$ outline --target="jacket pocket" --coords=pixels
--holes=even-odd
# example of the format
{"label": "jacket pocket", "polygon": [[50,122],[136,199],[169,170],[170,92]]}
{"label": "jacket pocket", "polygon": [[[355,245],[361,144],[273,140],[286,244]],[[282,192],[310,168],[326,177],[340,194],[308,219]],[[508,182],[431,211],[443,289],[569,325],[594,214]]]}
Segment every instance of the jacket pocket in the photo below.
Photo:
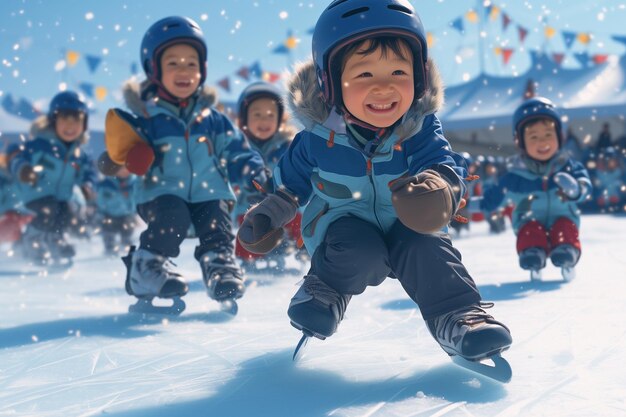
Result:
{"label": "jacket pocket", "polygon": [[320,219],[328,212],[329,208],[329,203],[325,201],[318,197],[314,196],[312,200],[307,207],[303,215],[303,221],[302,232],[303,236],[307,237],[311,237],[314,235],[316,227]]}

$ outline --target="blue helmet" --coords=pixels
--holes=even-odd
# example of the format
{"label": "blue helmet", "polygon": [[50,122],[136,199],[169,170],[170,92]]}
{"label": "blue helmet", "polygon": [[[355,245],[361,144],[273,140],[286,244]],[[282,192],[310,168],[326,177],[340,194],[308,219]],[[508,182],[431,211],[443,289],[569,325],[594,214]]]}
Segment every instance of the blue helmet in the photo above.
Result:
{"label": "blue helmet", "polygon": [[266,97],[276,100],[278,111],[278,120],[280,125],[284,111],[284,105],[281,91],[273,84],[262,81],[258,81],[250,84],[243,90],[239,97],[236,107],[239,121],[239,127],[242,128],[247,124],[247,110],[250,104],[256,99]]}
{"label": "blue helmet", "polygon": [[206,76],[207,47],[204,39],[202,30],[196,22],[189,18],[176,16],[171,16],[162,19],[153,24],[146,32],[142,40],[140,53],[142,66],[146,74],[147,78],[154,82],[160,83],[160,76],[159,59],[162,52],[169,46],[176,43],[186,43],[197,49],[200,65],[200,70],[201,74],[200,85],[204,83]]}
{"label": "blue helmet", "polygon": [[427,60],[427,45],[424,29],[419,17],[408,0],[334,0],[322,13],[318,20],[313,34],[312,45],[312,51],[318,84],[327,103],[335,105],[340,93],[340,74],[332,74],[332,64],[337,52],[350,43],[356,41],[379,35],[384,36],[389,35],[399,37],[407,41],[413,51],[415,72],[415,99],[421,97],[425,91],[427,82],[425,64]]}
{"label": "blue helmet", "polygon": [[535,97],[527,100],[518,107],[514,113],[513,118],[513,134],[515,142],[520,149],[525,149],[523,137],[523,130],[526,124],[531,121],[542,118],[548,118],[554,121],[560,147],[563,142],[563,126],[560,115],[557,111],[556,107],[553,102],[546,98],[542,97]]}
{"label": "blue helmet", "polygon": [[87,106],[79,97],[77,93],[70,91],[64,91],[55,95],[50,102],[49,108],[47,116],[50,121],[54,122],[58,113],[61,112],[72,112],[83,113],[85,117],[84,120],[84,126],[86,130],[87,124],[88,110]]}

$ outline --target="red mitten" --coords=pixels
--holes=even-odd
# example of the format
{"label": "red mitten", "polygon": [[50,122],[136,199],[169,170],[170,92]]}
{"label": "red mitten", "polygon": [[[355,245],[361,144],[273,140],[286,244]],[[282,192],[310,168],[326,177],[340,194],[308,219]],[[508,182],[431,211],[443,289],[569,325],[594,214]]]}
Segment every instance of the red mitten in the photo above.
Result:
{"label": "red mitten", "polygon": [[154,161],[155,157],[153,149],[145,142],[138,143],[129,150],[126,159],[126,167],[131,173],[142,176],[147,172]]}

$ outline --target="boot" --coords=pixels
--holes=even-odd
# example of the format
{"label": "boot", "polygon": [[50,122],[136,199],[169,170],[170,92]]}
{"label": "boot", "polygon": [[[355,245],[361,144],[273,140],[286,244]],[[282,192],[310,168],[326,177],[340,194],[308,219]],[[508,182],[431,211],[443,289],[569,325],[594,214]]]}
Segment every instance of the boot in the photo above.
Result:
{"label": "boot", "polygon": [[116,247],[115,242],[116,241],[114,233],[106,231],[102,231],[102,236],[105,253],[106,256],[113,256],[117,255],[119,248]]}
{"label": "boot", "polygon": [[557,246],[552,250],[550,254],[550,258],[554,266],[566,268],[570,268],[574,267],[577,263],[580,256],[580,251],[573,246],[569,244],[564,244]]}
{"label": "boot", "polygon": [[132,246],[128,256],[130,259],[130,268],[127,280],[127,291],[132,295],[142,298],[156,297],[165,298],[171,298],[183,296],[188,292],[188,287],[180,275],[169,270],[168,267],[169,260],[165,257],[151,252],[145,249],[136,250]]}
{"label": "boot", "polygon": [[200,257],[200,265],[202,270],[203,278],[209,297],[218,301],[223,301],[241,298],[245,291],[242,271],[235,262],[233,256],[229,254],[211,252],[207,252]]}
{"label": "boot", "polygon": [[305,275],[304,282],[291,300],[288,310],[288,315],[291,320],[291,324],[298,329],[311,333],[316,337],[323,339],[332,335],[336,331],[339,324],[343,318],[347,306],[352,296],[339,293],[322,281],[315,275]]}
{"label": "boot", "polygon": [[543,269],[546,265],[546,253],[542,248],[536,247],[525,249],[525,250],[519,253],[519,263],[521,268],[525,270],[532,270],[537,271]]}
{"label": "boot", "polygon": [[428,328],[435,339],[446,353],[452,356],[457,355],[471,361],[477,361],[508,349],[512,341],[509,329],[504,325],[485,312],[484,308],[490,307],[494,304],[481,303],[464,307],[436,317],[427,321]]}
{"label": "boot", "polygon": [[76,253],[74,246],[69,243],[62,232],[49,232],[46,237],[52,258],[56,259],[63,258],[65,259],[74,257]]}
{"label": "boot", "polygon": [[46,232],[29,225],[26,229],[22,236],[21,243],[17,246],[21,251],[23,257],[31,261],[36,265],[45,265],[51,257],[46,237]]}

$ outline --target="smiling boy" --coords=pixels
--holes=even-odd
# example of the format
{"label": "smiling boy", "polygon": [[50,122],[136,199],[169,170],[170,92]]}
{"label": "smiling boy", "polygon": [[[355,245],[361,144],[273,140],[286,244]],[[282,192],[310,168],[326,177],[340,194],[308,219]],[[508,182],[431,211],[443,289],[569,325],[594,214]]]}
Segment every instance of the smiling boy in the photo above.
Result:
{"label": "smiling boy", "polygon": [[290,83],[290,103],[293,113],[305,127],[297,136],[275,170],[274,177],[277,191],[247,213],[238,236],[241,244],[252,250],[265,251],[278,241],[281,234],[278,229],[293,217],[299,205],[306,205],[301,226],[304,243],[312,256],[311,267],[300,288],[292,299],[288,311],[292,325],[305,333],[323,339],[332,335],[342,319],[351,297],[381,283],[389,276],[398,279],[409,297],[417,303],[432,335],[447,353],[477,361],[507,349],[512,341],[509,330],[483,310],[479,292],[446,233],[446,226],[460,205],[465,186],[462,179],[467,173],[458,166],[435,113],[443,103],[442,85],[435,65],[428,59],[424,30],[417,14],[408,1],[392,0],[364,0],[347,2],[339,0],[331,3],[319,18],[313,37],[313,61],[300,67]]}

